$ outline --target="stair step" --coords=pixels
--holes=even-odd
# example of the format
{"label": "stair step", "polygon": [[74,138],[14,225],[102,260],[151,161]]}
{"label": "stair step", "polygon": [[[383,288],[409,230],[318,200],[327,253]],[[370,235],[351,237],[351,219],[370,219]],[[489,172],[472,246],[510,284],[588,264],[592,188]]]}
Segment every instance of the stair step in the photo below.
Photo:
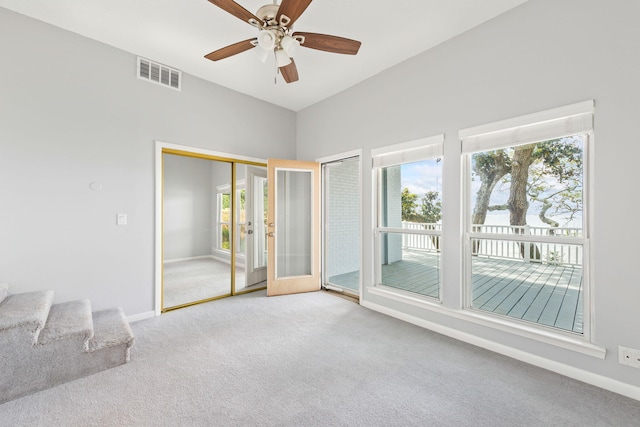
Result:
{"label": "stair step", "polygon": [[8,293],[8,284],[6,283],[2,283],[4,284],[0,284],[0,303],[7,297]]}
{"label": "stair step", "polygon": [[[7,296],[0,306],[0,331],[12,328],[21,327],[28,327],[33,333],[37,333],[44,326],[53,300],[54,294],[52,290],[17,294]],[[37,336],[34,336],[34,344],[37,340]]]}
{"label": "stair step", "polygon": [[79,337],[85,340],[93,337],[93,323],[91,309],[91,305],[89,300],[81,300],[52,305],[45,325],[39,336],[38,343],[45,344],[71,337]]}
{"label": "stair step", "polygon": [[129,347],[133,344],[134,337],[130,327],[121,308],[115,308],[94,312],[93,314],[94,336],[87,343],[86,351],[94,351],[109,347],[125,344]]}

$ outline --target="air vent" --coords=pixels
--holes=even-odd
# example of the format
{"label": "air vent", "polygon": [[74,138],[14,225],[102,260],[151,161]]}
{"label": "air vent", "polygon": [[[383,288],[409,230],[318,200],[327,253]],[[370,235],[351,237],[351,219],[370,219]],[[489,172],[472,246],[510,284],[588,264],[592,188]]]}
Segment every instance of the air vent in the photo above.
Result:
{"label": "air vent", "polygon": [[145,80],[178,90],[181,90],[181,72],[179,71],[151,61],[138,57],[138,78]]}

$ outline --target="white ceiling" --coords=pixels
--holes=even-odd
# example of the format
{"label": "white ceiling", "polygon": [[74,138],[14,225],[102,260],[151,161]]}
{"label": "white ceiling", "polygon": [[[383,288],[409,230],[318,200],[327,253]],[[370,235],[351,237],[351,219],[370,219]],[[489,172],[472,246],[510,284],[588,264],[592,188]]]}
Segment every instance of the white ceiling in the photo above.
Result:
{"label": "white ceiling", "polygon": [[[329,34],[360,40],[362,46],[357,56],[333,54],[301,47],[296,51],[295,58],[300,77],[298,82],[286,85],[280,76],[274,85],[275,65],[272,57],[264,65],[251,50],[217,62],[204,59],[205,54],[236,42],[254,37],[257,30],[205,0],[0,0],[0,6],[102,42],[240,92],[295,111],[302,109],[358,83],[394,65],[433,47],[522,3],[527,0],[358,0],[315,0],[294,25],[296,30]],[[269,0],[235,0],[254,14],[261,5],[273,3]]]}

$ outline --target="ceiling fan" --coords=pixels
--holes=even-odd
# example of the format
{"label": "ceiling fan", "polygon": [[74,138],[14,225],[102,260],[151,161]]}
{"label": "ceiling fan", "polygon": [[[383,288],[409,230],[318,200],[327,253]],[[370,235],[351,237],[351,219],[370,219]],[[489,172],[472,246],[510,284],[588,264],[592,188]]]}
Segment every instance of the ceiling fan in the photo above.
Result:
{"label": "ceiling fan", "polygon": [[270,52],[274,52],[277,65],[285,81],[291,83],[299,80],[297,68],[292,56],[294,51],[298,46],[335,53],[356,55],[362,42],[341,37],[316,33],[300,32],[293,32],[292,26],[313,0],[283,0],[279,6],[276,0],[272,3],[261,7],[255,15],[244,8],[233,0],[208,0],[213,4],[255,27],[259,30],[257,36],[225,47],[205,55],[205,58],[216,61],[232,56],[257,47],[260,58],[265,61]]}

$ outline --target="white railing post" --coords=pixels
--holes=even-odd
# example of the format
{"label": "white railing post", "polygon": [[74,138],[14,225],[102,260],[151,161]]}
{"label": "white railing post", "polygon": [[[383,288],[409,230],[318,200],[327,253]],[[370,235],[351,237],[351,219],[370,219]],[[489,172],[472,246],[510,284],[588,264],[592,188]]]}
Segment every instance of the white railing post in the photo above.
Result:
{"label": "white railing post", "polygon": [[[531,262],[530,256],[531,250],[531,243],[529,242],[523,242],[524,257],[524,261],[527,263]],[[526,224],[522,230],[522,234],[525,235],[529,235],[530,233],[530,226]]]}

